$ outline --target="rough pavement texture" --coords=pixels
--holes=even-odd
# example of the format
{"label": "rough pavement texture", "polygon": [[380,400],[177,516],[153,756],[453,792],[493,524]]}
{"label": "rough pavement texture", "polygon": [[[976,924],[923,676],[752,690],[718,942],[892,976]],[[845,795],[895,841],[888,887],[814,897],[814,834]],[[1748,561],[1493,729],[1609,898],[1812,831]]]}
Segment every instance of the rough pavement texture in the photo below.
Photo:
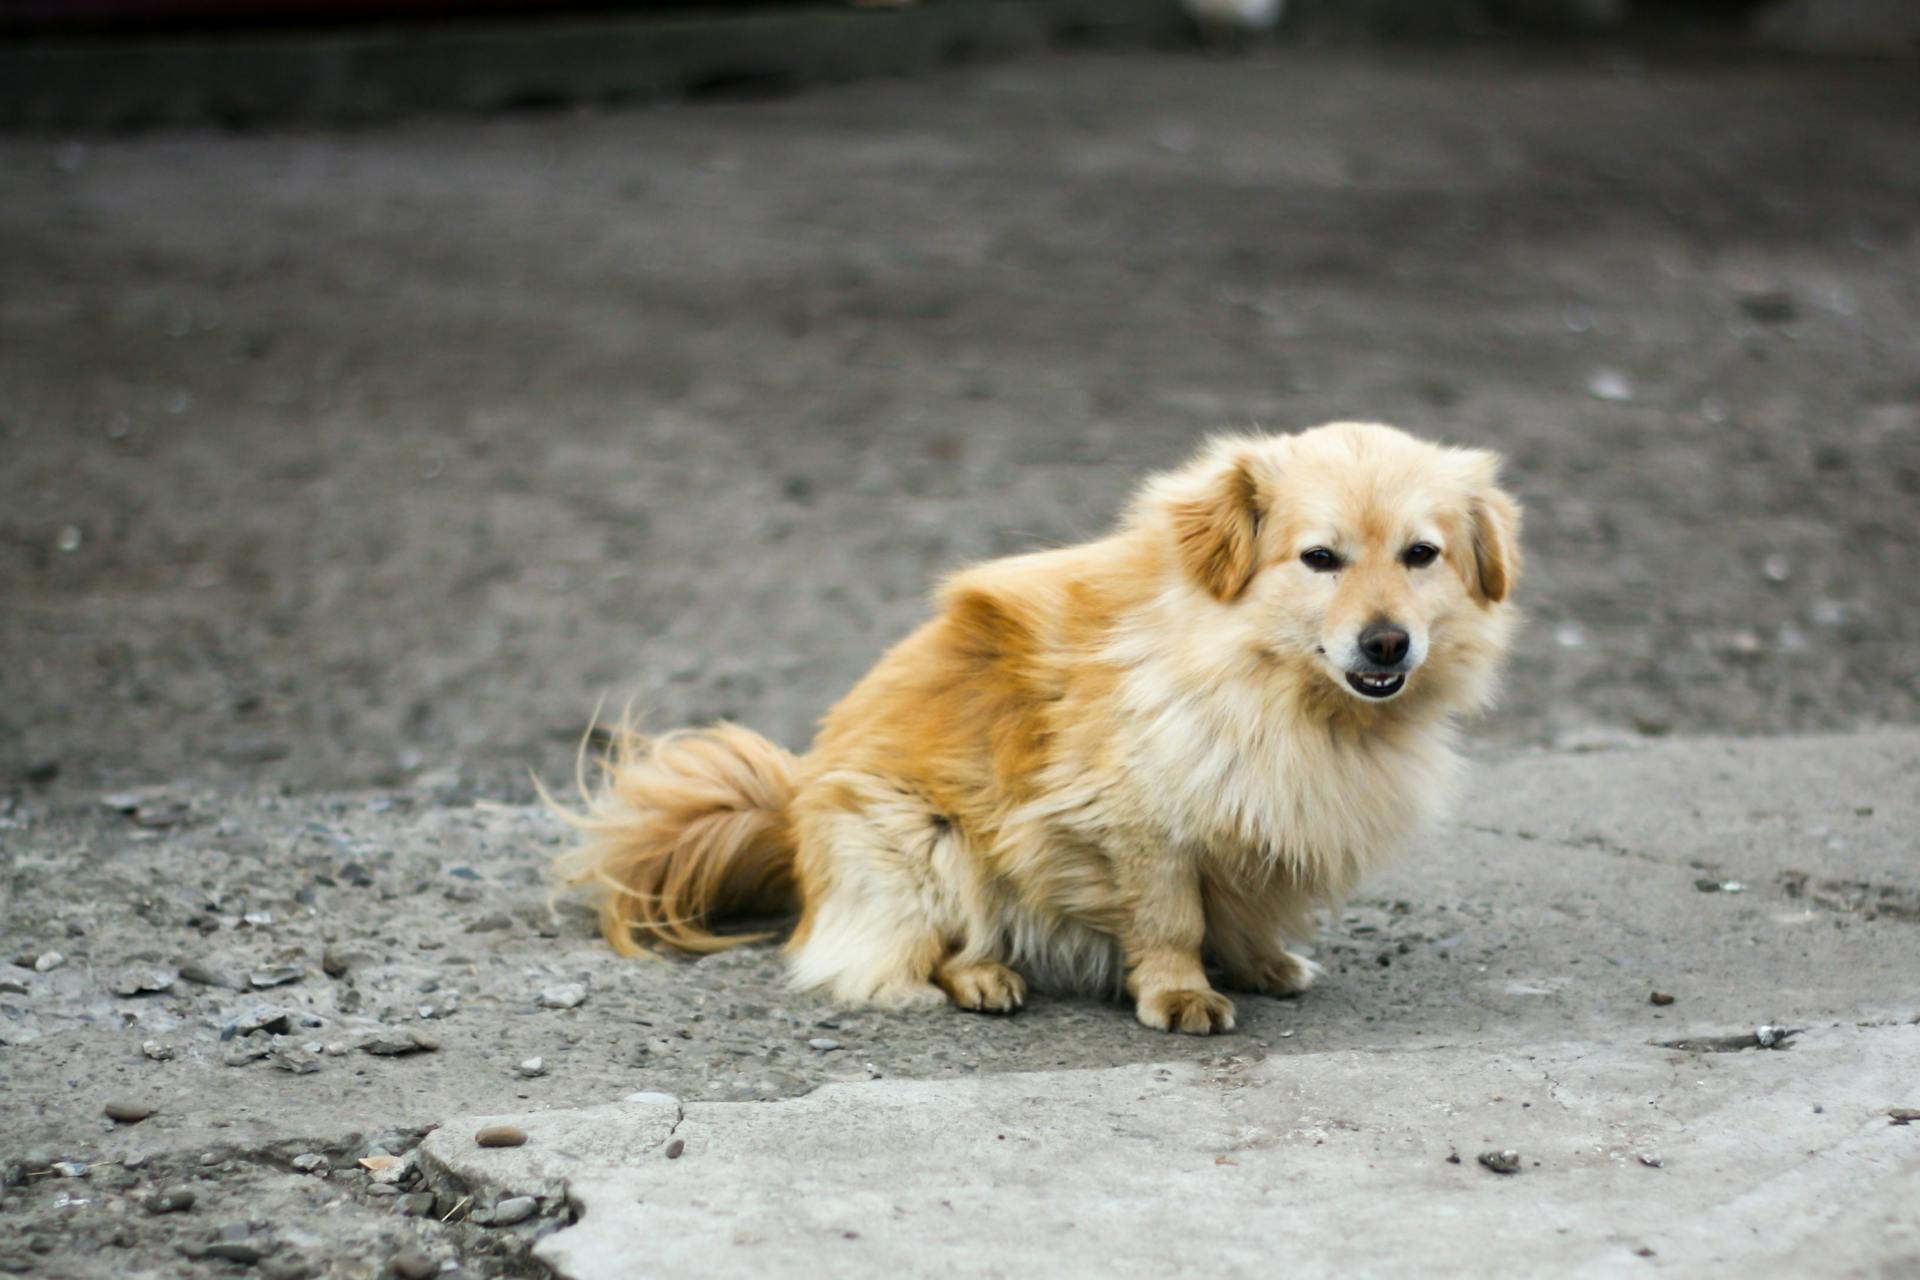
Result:
{"label": "rough pavement texture", "polygon": [[1920,538],[1920,81],[1908,63],[1711,62],[1583,52],[1518,56],[1299,52],[1238,62],[1146,57],[1063,58],[755,104],[318,133],[0,140],[0,779],[58,764],[57,789],[193,778],[357,787],[452,767],[524,799],[528,766],[558,777],[596,701],[638,698],[665,724],[729,713],[799,746],[819,713],[919,617],[930,577],[974,558],[1081,538],[1103,528],[1142,471],[1180,459],[1206,431],[1364,415],[1506,450],[1529,515],[1531,633],[1489,737],[1536,742],[1601,726],[1654,733],[1834,728],[1920,716]]}
{"label": "rough pavement texture", "polygon": [[[1911,834],[1920,827],[1920,731],[1894,730],[1836,738],[1679,741],[1591,752],[1527,753],[1479,768],[1461,814],[1332,921],[1318,953],[1331,974],[1300,1000],[1240,997],[1241,1032],[1213,1041],[1148,1033],[1120,1006],[1041,994],[1020,1016],[848,1013],[784,990],[776,953],[762,946],[690,963],[621,961],[596,940],[584,910],[549,917],[535,871],[562,833],[539,810],[471,805],[452,789],[288,798],[174,794],[134,810],[15,807],[6,836],[13,968],[0,968],[0,1106],[9,1117],[0,1235],[58,1275],[163,1275],[229,1224],[285,1265],[357,1277],[415,1238],[477,1275],[518,1274],[528,1243],[566,1220],[569,1153],[544,1154],[548,1121],[520,1120],[531,1141],[485,1162],[542,1173],[501,1181],[409,1161],[379,1177],[355,1163],[371,1154],[408,1155],[426,1126],[476,1112],[494,1116],[611,1103],[639,1089],[748,1108],[827,1083],[1017,1075],[989,1090],[875,1095],[962,1109],[1078,1090],[1109,1101],[1090,1117],[1033,1108],[1023,1142],[1060,1135],[1049,1169],[1071,1169],[1111,1136],[1112,1113],[1156,1064],[1196,1105],[1190,1142],[1166,1144],[1163,1114],[1141,1118],[1143,1154],[1196,1177],[1244,1136],[1269,1188],[1289,1168],[1346,1172],[1284,1178],[1295,1211],[1357,1212],[1356,1186],[1399,1197],[1485,1170],[1443,1167],[1445,1154],[1514,1147],[1539,1164],[1456,1227],[1530,1206],[1570,1229],[1564,1262],[1603,1261],[1644,1245],[1686,1261],[1757,1257],[1758,1244],[1683,1231],[1688,1208],[1730,1202],[1707,1221],[1745,1226],[1805,1194],[1819,1203],[1796,1233],[1856,1212],[1857,1260],[1913,1259],[1913,1199],[1887,1199],[1920,1169],[1920,1128],[1888,1125],[1886,1108],[1918,1105],[1910,1065],[1920,1053],[1920,889]],[[1655,1143],[1683,1191],[1625,1190],[1613,1158],[1633,1143]],[[1658,1048],[1653,1042],[1748,1035],[1763,1024],[1800,1030],[1782,1050],[1722,1054]],[[786,1165],[741,1153],[741,1187],[831,1175],[797,1135]],[[834,1094],[824,1108],[712,1123],[806,1136],[859,1095]],[[861,1199],[841,1229],[890,1237],[891,1212]],[[143,1199],[183,1183],[199,1195],[191,1212],[150,1216]],[[1091,1179],[1061,1189],[1067,1217],[1122,1184]],[[479,1122],[454,1121],[434,1143],[443,1157],[465,1151]],[[524,1194],[528,1218],[505,1227],[475,1222]],[[415,1031],[438,1046],[397,1056],[369,1053]],[[111,1100],[156,1108],[129,1126],[100,1114]],[[237,983],[294,974],[284,985],[240,991],[195,980],[187,972]],[[1550,1247],[1525,1218],[1499,1248]],[[168,991],[119,996],[129,974],[155,983],[179,970]],[[683,1221],[687,1248],[723,1229],[711,1218]],[[951,1173],[956,1193],[990,1180],[977,1170]],[[1238,1080],[1254,1091],[1228,1106],[1214,1095]],[[688,1160],[713,1160],[694,1130],[685,1134]],[[1469,1180],[1436,1201],[1495,1193]],[[319,1177],[293,1162],[317,1154],[333,1172]],[[1290,1164],[1318,1136],[1334,1146]],[[333,1205],[323,1236],[308,1218]]]}
{"label": "rough pavement texture", "polygon": [[[1913,1134],[1889,1123],[1881,1099],[1911,1088],[1920,1027],[1847,1031],[1789,1053],[1757,1052],[1712,1059],[1579,1040],[1487,1051],[1450,1045],[1398,1056],[1353,1051],[1198,1065],[828,1086],[803,1099],[764,1105],[646,1101],[523,1116],[530,1143],[512,1153],[477,1149],[474,1118],[449,1122],[425,1141],[420,1158],[431,1181],[481,1202],[535,1192],[570,1205],[579,1225],[544,1237],[534,1252],[570,1280],[623,1280],[642,1257],[659,1273],[781,1277],[858,1276],[953,1275],[1248,1276],[1622,1275],[1652,1266],[1679,1274],[1895,1275],[1920,1264],[1920,1159]],[[1480,1151],[1513,1152],[1519,1163],[1504,1177],[1479,1163]]]}

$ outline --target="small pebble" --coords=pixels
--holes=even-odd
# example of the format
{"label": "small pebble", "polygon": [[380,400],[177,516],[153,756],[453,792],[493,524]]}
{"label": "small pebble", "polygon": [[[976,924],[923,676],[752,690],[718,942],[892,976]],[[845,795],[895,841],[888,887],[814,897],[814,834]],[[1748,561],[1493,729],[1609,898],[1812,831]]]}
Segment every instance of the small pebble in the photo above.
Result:
{"label": "small pebble", "polygon": [[361,1048],[367,1053],[380,1056],[398,1056],[419,1052],[432,1052],[439,1048],[438,1041],[412,1028],[393,1028],[376,1033],[361,1044]]}
{"label": "small pebble", "polygon": [[1648,1152],[1638,1153],[1637,1159],[1642,1165],[1652,1168],[1663,1168],[1663,1159],[1658,1153]]}
{"label": "small pebble", "polygon": [[196,1198],[195,1192],[191,1188],[180,1186],[163,1189],[150,1197],[144,1202],[148,1212],[155,1215],[188,1211],[194,1206]]}
{"label": "small pebble", "polygon": [[1673,1004],[1676,998],[1673,994],[1657,991],[1652,991],[1649,996],[1649,1003],[1656,1006],[1668,1006]]}
{"label": "small pebble", "polygon": [[519,1196],[500,1201],[494,1208],[490,1221],[493,1226],[509,1226],[520,1222],[531,1216],[538,1206],[535,1198],[528,1196]]}
{"label": "small pebble", "polygon": [[121,971],[111,983],[110,989],[116,996],[129,997],[170,991],[179,977],[178,971],[170,968],[148,967],[135,967]]}
{"label": "small pebble", "polygon": [[1477,1158],[1482,1166],[1497,1174],[1508,1175],[1518,1172],[1521,1166],[1521,1156],[1517,1151],[1510,1149],[1481,1152]]}
{"label": "small pebble", "polygon": [[321,965],[326,976],[337,979],[345,976],[353,970],[370,962],[372,958],[371,954],[342,945],[328,945],[323,951]]}
{"label": "small pebble", "polygon": [[822,1053],[842,1049],[841,1043],[834,1039],[823,1037],[817,1037],[808,1040],[808,1047]]}
{"label": "small pebble", "polygon": [[157,1040],[148,1040],[142,1044],[143,1055],[150,1060],[159,1061],[165,1061],[173,1059],[175,1055],[175,1051],[173,1047]]}
{"label": "small pebble", "polygon": [[57,968],[64,963],[65,957],[57,951],[49,951],[39,955],[34,961],[32,966],[36,972],[45,973]]}
{"label": "small pebble", "polygon": [[508,1125],[486,1126],[475,1133],[475,1140],[478,1146],[489,1148],[520,1147],[527,1142],[528,1136],[524,1130]]}
{"label": "small pebble", "polygon": [[519,1063],[516,1069],[521,1076],[528,1078],[536,1078],[545,1075],[547,1070],[542,1057],[536,1056],[524,1060]]}
{"label": "small pebble", "polygon": [[270,1040],[266,1036],[252,1037],[226,1045],[221,1052],[221,1060],[225,1065],[235,1067],[243,1066],[267,1056],[273,1051]]}
{"label": "small pebble", "polygon": [[402,1196],[398,1204],[399,1211],[407,1216],[420,1217],[430,1216],[435,1212],[436,1198],[432,1192],[417,1192]]}
{"label": "small pebble", "polygon": [[543,989],[537,997],[537,1002],[541,1007],[562,1010],[576,1008],[586,1000],[588,992],[585,984],[569,983]]}
{"label": "small pebble", "polygon": [[664,1153],[667,1159],[678,1159],[685,1151],[685,1141],[676,1137],[666,1145]]}
{"label": "small pebble", "polygon": [[216,1258],[243,1265],[258,1264],[267,1254],[267,1250],[257,1243],[246,1240],[221,1240],[209,1245],[202,1251],[202,1256]]}
{"label": "small pebble", "polygon": [[310,1074],[320,1069],[320,1061],[317,1055],[311,1051],[297,1047],[287,1046],[275,1048],[269,1056],[269,1060],[274,1067],[295,1074]]}
{"label": "small pebble", "polygon": [[246,984],[239,975],[208,962],[188,960],[180,964],[179,972],[181,976],[197,984],[231,990],[242,990]]}
{"label": "small pebble", "polygon": [[330,1168],[330,1160],[324,1155],[317,1153],[304,1153],[294,1157],[291,1162],[292,1167],[299,1172],[311,1175],[326,1173]]}
{"label": "small pebble", "polygon": [[157,1108],[139,1103],[120,1100],[105,1103],[104,1112],[107,1117],[117,1123],[124,1124],[133,1124],[144,1120],[155,1114]]}
{"label": "small pebble", "polygon": [[1623,373],[1612,369],[1598,369],[1590,377],[1587,384],[1588,395],[1606,402],[1622,403],[1632,401],[1634,393],[1631,382]]}
{"label": "small pebble", "polygon": [[437,1261],[423,1251],[416,1248],[406,1248],[395,1254],[389,1259],[388,1272],[399,1280],[426,1280],[438,1274],[440,1269]]}
{"label": "small pebble", "polygon": [[268,967],[252,971],[249,975],[250,985],[258,990],[281,986],[297,981],[305,976],[305,970],[299,966],[284,965]]}
{"label": "small pebble", "polygon": [[90,1166],[85,1163],[69,1161],[57,1161],[48,1166],[56,1173],[65,1178],[79,1178],[88,1176]]}

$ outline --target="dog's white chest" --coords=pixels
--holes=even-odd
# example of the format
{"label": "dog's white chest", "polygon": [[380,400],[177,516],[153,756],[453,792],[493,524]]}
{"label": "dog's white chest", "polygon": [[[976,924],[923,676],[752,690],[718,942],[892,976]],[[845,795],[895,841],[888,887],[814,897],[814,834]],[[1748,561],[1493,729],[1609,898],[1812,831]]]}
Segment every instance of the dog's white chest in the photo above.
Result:
{"label": "dog's white chest", "polygon": [[1137,736],[1128,754],[1128,770],[1143,802],[1171,839],[1240,859],[1250,857],[1281,865],[1313,883],[1345,885],[1372,864],[1391,854],[1444,801],[1453,761],[1443,725],[1408,744],[1339,740],[1316,726],[1272,714],[1265,700],[1225,689],[1198,695],[1153,686],[1151,671],[1136,673],[1128,702],[1139,714]]}

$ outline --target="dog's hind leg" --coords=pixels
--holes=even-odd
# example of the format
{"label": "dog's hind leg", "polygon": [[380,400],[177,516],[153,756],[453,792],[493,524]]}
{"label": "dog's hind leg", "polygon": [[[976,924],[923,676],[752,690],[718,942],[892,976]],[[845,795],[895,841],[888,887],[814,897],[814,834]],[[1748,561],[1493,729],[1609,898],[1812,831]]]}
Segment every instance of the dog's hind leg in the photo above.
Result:
{"label": "dog's hind leg", "polygon": [[804,904],[804,915],[788,946],[790,980],[796,988],[822,990],[841,1003],[895,1008],[945,1004],[949,995],[934,979],[962,931],[963,917],[955,896],[940,878],[932,854],[942,832],[911,788],[868,774],[834,774],[813,783],[796,800],[797,866]]}

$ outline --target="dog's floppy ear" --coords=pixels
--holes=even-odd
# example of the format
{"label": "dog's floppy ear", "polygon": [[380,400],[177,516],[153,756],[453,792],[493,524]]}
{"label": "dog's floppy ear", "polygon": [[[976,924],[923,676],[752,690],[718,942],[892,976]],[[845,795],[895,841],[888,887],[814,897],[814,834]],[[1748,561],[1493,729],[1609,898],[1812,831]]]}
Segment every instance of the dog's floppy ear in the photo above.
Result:
{"label": "dog's floppy ear", "polygon": [[1517,502],[1494,483],[1498,462],[1489,454],[1485,469],[1486,478],[1469,499],[1469,523],[1471,534],[1473,570],[1468,576],[1470,590],[1476,600],[1489,604],[1504,601],[1517,584],[1521,567],[1520,534],[1521,510]]}
{"label": "dog's floppy ear", "polygon": [[1257,482],[1245,457],[1230,459],[1196,494],[1171,501],[1169,508],[1178,555],[1184,570],[1218,600],[1231,602],[1242,593],[1253,576],[1257,560],[1257,539],[1260,517]]}

